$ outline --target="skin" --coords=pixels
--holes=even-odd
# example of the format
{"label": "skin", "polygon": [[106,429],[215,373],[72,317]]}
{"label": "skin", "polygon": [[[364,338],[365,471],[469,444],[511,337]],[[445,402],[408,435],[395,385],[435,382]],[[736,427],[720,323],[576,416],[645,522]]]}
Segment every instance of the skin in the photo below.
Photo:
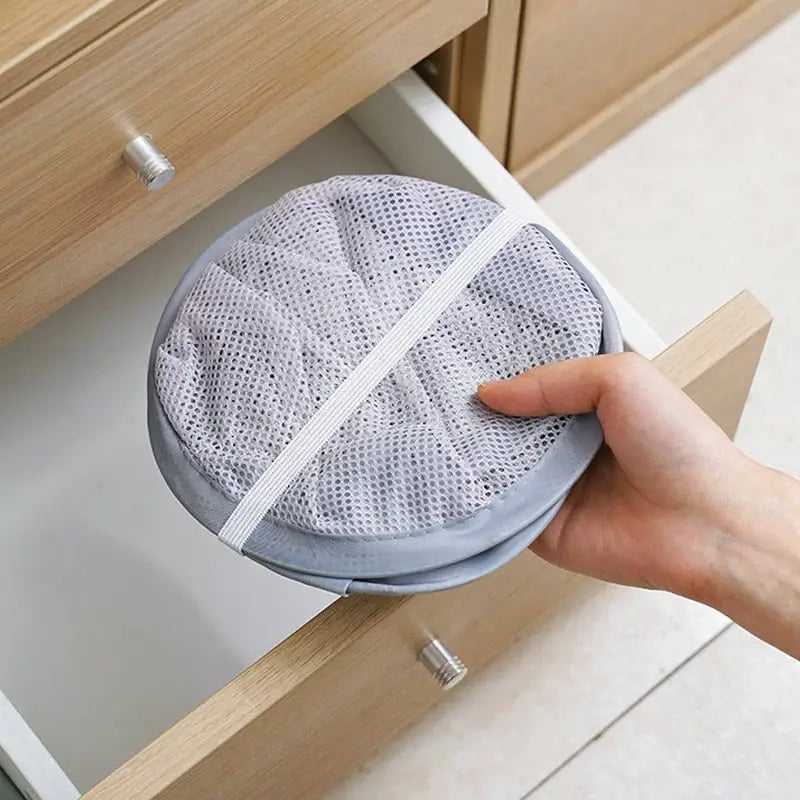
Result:
{"label": "skin", "polygon": [[536,554],[560,567],[616,583],[670,591],[713,606],[756,635],[793,656],[800,659],[800,482],[750,460],[730,442],[721,429],[647,360],[632,353],[566,361],[540,367],[509,380],[480,384],[477,393],[483,403],[497,412],[517,416],[538,416],[596,411],[604,430],[606,444],[572,491],[555,519],[531,547]]}

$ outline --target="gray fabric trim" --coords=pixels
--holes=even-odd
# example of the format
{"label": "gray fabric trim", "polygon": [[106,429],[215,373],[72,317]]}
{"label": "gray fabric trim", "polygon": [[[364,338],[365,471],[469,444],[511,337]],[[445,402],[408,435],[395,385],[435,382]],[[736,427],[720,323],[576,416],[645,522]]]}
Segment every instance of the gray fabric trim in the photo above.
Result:
{"label": "gray fabric trim", "polygon": [[523,529],[495,547],[457,563],[410,575],[403,575],[383,580],[352,580],[341,578],[331,578],[284,569],[257,559],[262,565],[283,576],[343,596],[358,593],[390,595],[405,595],[415,593],[428,593],[456,587],[469,583],[482,577],[505,565],[527,548],[545,529],[556,515],[566,499],[565,494],[544,514]]}
{"label": "gray fabric trim", "polygon": [[284,568],[334,577],[363,578],[384,578],[449,565],[483,552],[507,539],[544,513],[558,496],[582,474],[602,441],[602,431],[594,415],[575,417],[559,438],[557,447],[553,447],[526,477],[500,498],[469,518],[430,529],[423,533],[406,538],[364,542],[329,538],[291,529],[268,520],[263,521],[245,543],[243,554]]}
{"label": "gray fabric trim", "polygon": [[[502,565],[533,540],[556,512],[567,492],[587,467],[602,442],[602,431],[594,415],[576,416],[538,466],[507,493],[472,517],[401,539],[376,542],[336,540],[293,529],[265,518],[244,545],[244,554],[284,575],[339,593],[363,591],[392,594],[429,591],[468,582]],[[148,373],[148,424],[154,457],[169,487],[188,511],[211,531],[218,532],[236,505],[195,469],[163,411],[153,384],[154,357],[182,302],[207,264],[216,259],[248,231],[260,214],[255,214],[233,227],[209,247],[186,272],[167,303],[153,340]],[[615,313],[596,279],[554,234],[536,224],[599,299],[605,313],[601,352],[621,352],[622,339]]]}

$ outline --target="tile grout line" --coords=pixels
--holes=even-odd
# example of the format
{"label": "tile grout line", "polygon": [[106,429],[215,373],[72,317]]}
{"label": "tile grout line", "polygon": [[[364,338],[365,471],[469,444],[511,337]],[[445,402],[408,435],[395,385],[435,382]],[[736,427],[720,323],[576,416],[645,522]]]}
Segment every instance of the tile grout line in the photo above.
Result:
{"label": "tile grout line", "polygon": [[533,800],[534,795],[537,791],[605,734],[625,716],[644,701],[668,680],[716,641],[727,631],[733,627],[734,623],[729,621],[725,626],[668,672],[654,684],[643,694],[617,715],[594,735],[544,777],[522,796],[519,800]]}

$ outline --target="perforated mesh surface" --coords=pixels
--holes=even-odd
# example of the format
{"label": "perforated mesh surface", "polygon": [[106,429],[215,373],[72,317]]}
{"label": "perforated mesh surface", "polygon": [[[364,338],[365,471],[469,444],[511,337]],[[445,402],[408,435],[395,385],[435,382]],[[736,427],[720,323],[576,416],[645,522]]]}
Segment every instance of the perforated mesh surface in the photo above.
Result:
{"label": "perforated mesh surface", "polygon": [[[265,211],[263,217],[216,263],[210,263],[187,297],[157,353],[154,383],[161,403],[190,460],[224,495],[237,502],[317,409],[408,308],[501,209],[488,200],[438,184],[393,175],[342,177],[294,190]],[[602,308],[593,294],[542,233],[528,225],[494,258],[272,508],[271,517],[278,522],[325,536],[372,539],[407,537],[473,515],[533,468],[565,429],[567,417],[515,420],[488,412],[473,397],[478,382],[508,376],[539,364],[598,353],[602,334]]]}

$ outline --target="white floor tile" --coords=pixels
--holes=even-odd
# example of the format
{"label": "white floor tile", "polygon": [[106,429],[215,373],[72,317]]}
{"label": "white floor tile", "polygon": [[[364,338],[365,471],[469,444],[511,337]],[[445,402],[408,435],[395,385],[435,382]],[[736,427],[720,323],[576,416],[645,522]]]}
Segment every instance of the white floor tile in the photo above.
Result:
{"label": "white floor tile", "polygon": [[590,746],[531,795],[531,800],[602,800],[632,796],[641,800],[725,800],[749,798],[784,800],[798,796],[797,746],[800,739],[800,664],[737,628],[731,628]]}
{"label": "white floor tile", "polygon": [[521,642],[478,675],[456,688],[448,699],[330,794],[328,800],[454,798],[518,798],[549,774],[666,675],[723,628],[726,620],[708,609],[662,593],[593,584]]}

